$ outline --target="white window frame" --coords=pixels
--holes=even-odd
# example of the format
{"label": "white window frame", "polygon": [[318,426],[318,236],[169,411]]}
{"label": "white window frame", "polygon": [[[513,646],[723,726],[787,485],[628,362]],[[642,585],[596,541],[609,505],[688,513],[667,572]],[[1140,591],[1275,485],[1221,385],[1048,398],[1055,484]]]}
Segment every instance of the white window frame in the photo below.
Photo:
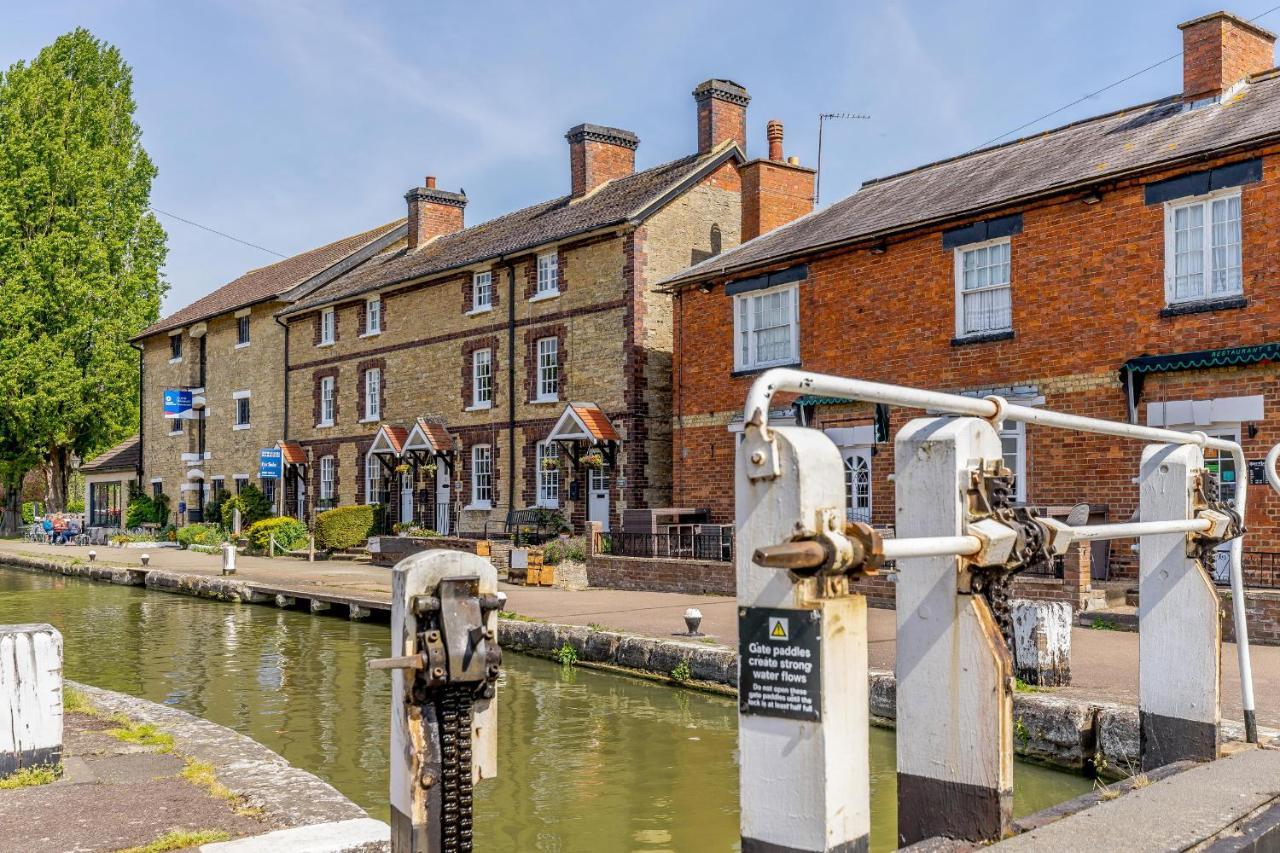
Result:
{"label": "white window frame", "polygon": [[365,480],[365,504],[369,505],[378,503],[375,491],[376,484],[382,479],[382,468],[381,463],[376,454],[370,453],[365,456],[364,476]]}
{"label": "white window frame", "polygon": [[[493,407],[493,363],[492,359],[493,351],[490,347],[472,351],[472,402],[467,411],[487,410]],[[483,390],[485,399],[481,399]]]}
{"label": "white window frame", "polygon": [[334,308],[326,308],[321,310],[320,319],[321,331],[320,340],[317,346],[333,346],[336,342],[336,313]]}
{"label": "white window frame", "polygon": [[535,343],[536,372],[535,403],[544,403],[559,402],[560,396],[559,338],[552,336],[537,339]]}
{"label": "white window frame", "polygon": [[491,445],[485,444],[472,445],[470,474],[471,480],[471,502],[467,509],[491,509],[493,504],[493,458]]}
{"label": "white window frame", "polygon": [[[734,335],[733,345],[735,370],[754,370],[772,366],[798,364],[799,360],[799,287],[797,282],[734,295],[733,309]],[[790,294],[790,316],[789,323],[790,345],[788,352],[783,357],[767,360],[760,360],[757,354],[757,340],[755,324],[754,299],[770,296],[779,293]],[[747,352],[743,351],[743,337],[746,333]]]}
{"label": "white window frame", "polygon": [[326,376],[320,379],[320,420],[315,426],[320,427],[332,427],[335,421],[336,409],[336,377]]}
{"label": "white window frame", "polygon": [[380,295],[367,298],[365,309],[365,328],[360,337],[369,337],[378,335],[382,333],[382,299]]}
{"label": "white window frame", "polygon": [[[471,315],[492,311],[493,306],[493,290],[492,271],[473,272],[472,291],[472,307],[467,313]],[[482,302],[480,296],[481,292],[485,294],[485,298]]]}
{"label": "white window frame", "polygon": [[537,255],[536,264],[537,277],[535,294],[530,301],[552,298],[560,294],[559,284],[558,253],[555,249]]}
{"label": "white window frame", "polygon": [[[1199,196],[1186,197],[1169,201],[1164,204],[1165,220],[1165,296],[1167,305],[1185,305],[1243,296],[1243,207],[1241,187],[1232,187]],[[1238,289],[1214,292],[1212,288],[1214,247],[1212,241],[1213,226],[1212,211],[1214,201],[1239,199],[1240,216],[1238,220],[1240,253],[1239,284]],[[1201,275],[1202,291],[1199,295],[1179,297],[1175,296],[1176,286],[1175,219],[1177,211],[1199,206],[1203,209],[1201,254],[1202,258]]]}
{"label": "white window frame", "polygon": [[1013,498],[1016,502],[1023,503],[1027,502],[1027,453],[1026,426],[1025,422],[1006,421],[999,433],[1002,443],[1002,459],[1003,457],[1003,439],[1012,438],[1015,442],[1014,459],[1015,463],[1011,470],[1013,474],[1015,485]]}
{"label": "white window frame", "polygon": [[327,455],[320,458],[318,462],[318,500],[333,500],[336,496],[336,458],[332,455]]}
{"label": "white window frame", "polygon": [[364,373],[364,415],[361,419],[362,423],[377,421],[381,419],[381,368],[368,368]]}
{"label": "white window frame", "polygon": [[[251,428],[251,420],[252,408],[249,402],[251,397],[251,392],[247,390],[233,392],[234,421],[233,426],[233,430],[245,430]],[[247,414],[251,415],[249,419],[241,420],[240,402],[242,400],[246,401]]]}
{"label": "white window frame", "polygon": [[235,314],[237,334],[237,341],[235,347],[237,349],[248,347],[251,342],[251,328],[250,311],[240,311]]}
{"label": "white window frame", "polygon": [[544,467],[544,459],[554,459],[558,462],[560,454],[560,448],[555,442],[549,441],[538,442],[536,453],[536,460],[537,506],[550,509],[558,509],[560,505],[560,471],[559,467],[549,470]]}
{"label": "white window frame", "polygon": [[[1012,290],[1012,241],[1009,236],[955,247],[953,251],[953,259],[955,296],[955,337],[961,339],[1002,334],[1013,331]],[[1003,244],[1009,245],[1010,269],[1009,280],[1004,283],[966,291],[964,287],[964,259],[967,254],[984,249],[988,249]],[[1001,290],[1007,291],[1009,295],[1010,309],[1009,324],[1005,327],[977,330],[969,330],[965,328],[964,309],[964,296],[987,292],[995,292]]]}

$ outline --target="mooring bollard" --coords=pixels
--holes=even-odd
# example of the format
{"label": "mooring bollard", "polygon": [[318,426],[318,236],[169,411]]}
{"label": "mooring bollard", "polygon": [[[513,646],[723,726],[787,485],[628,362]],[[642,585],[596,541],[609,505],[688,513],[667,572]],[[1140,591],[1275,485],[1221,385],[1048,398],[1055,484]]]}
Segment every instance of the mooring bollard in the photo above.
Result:
{"label": "mooring bollard", "polygon": [[23,768],[41,766],[60,767],[62,760],[63,736],[62,635],[49,624],[0,625],[0,778]]}
{"label": "mooring bollard", "polygon": [[1071,683],[1070,657],[1072,618],[1073,611],[1069,602],[1023,600],[1012,601],[1011,610],[1014,642],[1013,655],[1016,677],[1027,684],[1038,686],[1065,686]]}
{"label": "mooring bollard", "polygon": [[229,542],[224,542],[221,547],[222,555],[222,575],[236,574],[236,550],[235,545]]}

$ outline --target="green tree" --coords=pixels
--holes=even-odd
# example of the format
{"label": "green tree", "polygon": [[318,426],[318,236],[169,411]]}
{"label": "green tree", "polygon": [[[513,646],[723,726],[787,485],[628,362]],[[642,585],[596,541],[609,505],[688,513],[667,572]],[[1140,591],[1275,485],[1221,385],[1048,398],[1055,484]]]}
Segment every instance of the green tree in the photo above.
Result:
{"label": "green tree", "polygon": [[60,37],[29,63],[19,62],[0,74],[0,306],[0,426],[0,477],[4,482],[7,506],[14,503],[13,484],[41,460],[52,469],[51,509],[64,508],[72,457],[90,458],[137,428],[138,357],[128,340],[156,319],[166,286],[159,272],[165,256],[165,233],[149,209],[150,189],[157,170],[140,144],[141,130],[133,118],[132,72],[116,49],[81,28]]}

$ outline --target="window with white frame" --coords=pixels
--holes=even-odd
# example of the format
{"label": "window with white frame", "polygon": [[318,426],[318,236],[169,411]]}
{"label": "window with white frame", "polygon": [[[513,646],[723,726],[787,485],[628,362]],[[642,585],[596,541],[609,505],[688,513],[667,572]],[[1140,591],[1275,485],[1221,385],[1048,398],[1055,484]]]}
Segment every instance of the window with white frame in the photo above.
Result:
{"label": "window with white frame", "polygon": [[368,421],[378,420],[381,416],[380,406],[381,396],[381,368],[369,368],[364,375],[364,416],[363,420]]}
{"label": "window with white frame", "polygon": [[1223,298],[1242,294],[1241,197],[1238,187],[1213,195],[1167,203],[1165,207],[1166,267],[1166,301],[1171,304]]}
{"label": "window with white frame", "polygon": [[735,369],[740,370],[795,363],[799,361],[798,342],[798,286],[792,284],[735,296]]}
{"label": "window with white frame", "polygon": [[237,316],[237,347],[241,347],[248,346],[250,342],[250,316],[247,314]]}
{"label": "window with white frame", "polygon": [[317,426],[333,426],[335,418],[335,377],[330,376],[320,378],[320,420]]}
{"label": "window with white frame", "polygon": [[555,250],[537,255],[537,281],[536,296],[552,295],[559,292],[558,269],[558,254]]}
{"label": "window with white frame", "polygon": [[336,316],[333,308],[326,308],[321,311],[320,316],[320,338],[319,345],[326,345],[333,344],[336,339]]}
{"label": "window with white frame", "polygon": [[477,312],[492,308],[492,300],[493,292],[491,271],[473,273],[472,302],[472,311]]}
{"label": "window with white frame", "polygon": [[370,298],[366,301],[365,324],[364,335],[376,335],[381,333],[382,329],[382,300],[380,296],[375,296]]}
{"label": "window with white frame", "polygon": [[1025,422],[1006,422],[1000,433],[1004,466],[1010,470],[1014,479],[1013,499],[1021,503],[1027,501],[1026,452],[1026,441]]}
{"label": "window with white frame", "polygon": [[182,338],[181,333],[175,333],[170,336],[169,340],[171,349],[170,358],[170,362],[176,362],[181,360],[182,356]]}
{"label": "window with white frame", "polygon": [[490,508],[493,499],[492,460],[492,448],[488,445],[474,445],[471,452],[471,506],[478,508]]}
{"label": "window with white frame", "polygon": [[559,389],[558,339],[554,337],[538,339],[536,343],[537,351],[536,355],[537,363],[536,402],[558,401]]}
{"label": "window with white frame", "polygon": [[323,501],[330,501],[335,498],[336,490],[336,463],[335,456],[322,456],[319,461],[319,499]]}
{"label": "window with white frame", "polygon": [[365,479],[365,504],[373,504],[381,502],[382,467],[377,455],[371,453],[366,456],[364,473]]}
{"label": "window with white frame", "polygon": [[238,429],[248,428],[250,425],[250,391],[240,391],[234,393],[235,417],[234,427]]}
{"label": "window with white frame", "polygon": [[1011,242],[1008,237],[983,243],[957,247],[955,253],[956,309],[956,337],[963,337],[1010,331],[1012,327],[1011,280]]}
{"label": "window with white frame", "polygon": [[537,444],[537,501],[539,507],[554,508],[559,508],[560,479],[559,460],[559,448],[556,443],[548,441]]}
{"label": "window with white frame", "polygon": [[488,408],[492,406],[492,349],[485,348],[473,352],[473,379],[472,408]]}

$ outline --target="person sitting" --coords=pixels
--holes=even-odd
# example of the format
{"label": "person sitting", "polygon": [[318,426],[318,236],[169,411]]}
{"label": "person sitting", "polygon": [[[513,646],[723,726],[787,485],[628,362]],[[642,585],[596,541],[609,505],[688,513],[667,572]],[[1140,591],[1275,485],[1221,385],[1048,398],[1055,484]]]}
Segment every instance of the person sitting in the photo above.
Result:
{"label": "person sitting", "polygon": [[46,541],[53,542],[54,530],[53,518],[50,516],[45,516],[41,523],[41,527]]}
{"label": "person sitting", "polygon": [[66,543],[67,520],[62,514],[55,514],[53,521],[54,544],[65,545]]}
{"label": "person sitting", "polygon": [[77,540],[81,533],[80,525],[77,519],[73,516],[68,521],[66,530],[64,536],[64,544],[77,544]]}

